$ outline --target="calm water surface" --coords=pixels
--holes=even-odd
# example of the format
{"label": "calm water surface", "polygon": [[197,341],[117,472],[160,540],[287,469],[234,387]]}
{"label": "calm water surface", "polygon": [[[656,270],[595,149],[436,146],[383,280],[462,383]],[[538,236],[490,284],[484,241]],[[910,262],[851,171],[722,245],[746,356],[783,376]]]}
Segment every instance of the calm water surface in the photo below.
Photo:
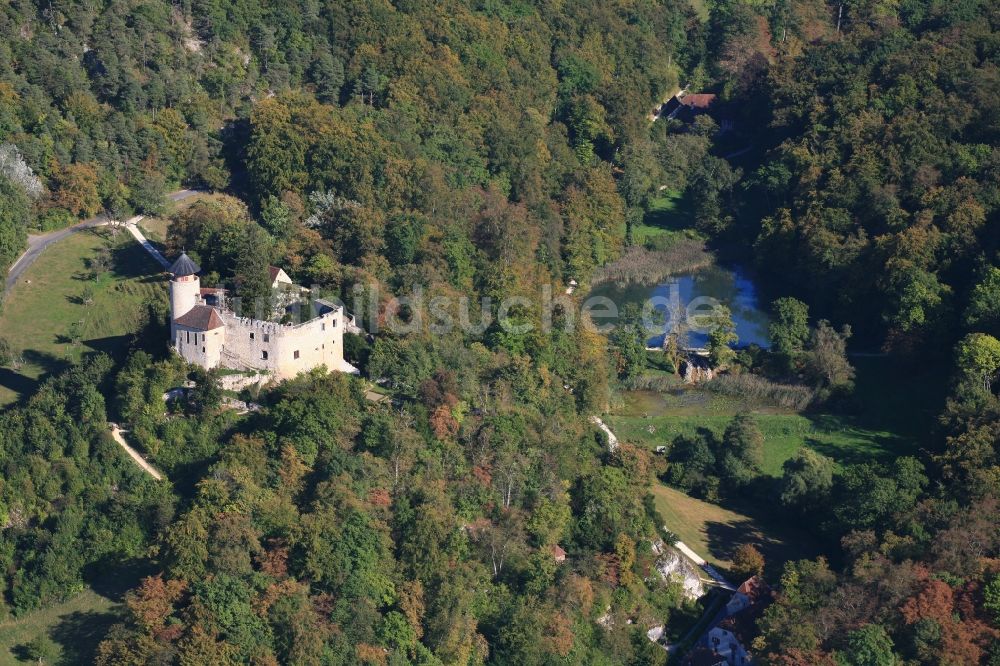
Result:
{"label": "calm water surface", "polygon": [[[768,335],[769,318],[758,299],[755,286],[748,276],[737,268],[727,268],[715,265],[689,274],[677,275],[655,285],[629,285],[621,287],[612,283],[597,285],[590,296],[605,296],[615,302],[619,309],[626,303],[642,304],[654,297],[670,300],[672,292],[677,292],[679,303],[682,309],[699,297],[709,297],[717,300],[730,309],[739,339],[737,346],[743,346],[754,343],[766,348],[769,344]],[[686,346],[703,347],[707,342],[707,334],[692,331],[687,333]],[[649,338],[648,345],[655,346],[662,344],[663,336],[661,332]],[[656,308],[665,311],[667,306],[661,305]]]}

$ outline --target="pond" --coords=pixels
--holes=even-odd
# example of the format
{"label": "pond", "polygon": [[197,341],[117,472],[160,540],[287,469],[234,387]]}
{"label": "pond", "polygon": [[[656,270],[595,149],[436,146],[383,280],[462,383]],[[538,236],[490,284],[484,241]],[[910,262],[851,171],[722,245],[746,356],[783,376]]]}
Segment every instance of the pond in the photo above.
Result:
{"label": "pond", "polygon": [[[768,332],[769,318],[758,298],[756,288],[749,276],[738,268],[729,268],[713,265],[693,272],[674,276],[658,284],[652,285],[631,284],[622,286],[612,283],[605,283],[595,286],[590,295],[610,298],[620,310],[626,303],[634,303],[641,306],[651,299],[655,299],[655,309],[661,312],[667,312],[670,303],[677,303],[682,310],[705,299],[714,299],[730,309],[739,339],[737,346],[755,344],[765,347],[769,346]],[[707,343],[707,332],[693,330],[687,332],[683,346],[704,347]],[[663,339],[663,331],[652,332],[647,346],[661,346]]]}

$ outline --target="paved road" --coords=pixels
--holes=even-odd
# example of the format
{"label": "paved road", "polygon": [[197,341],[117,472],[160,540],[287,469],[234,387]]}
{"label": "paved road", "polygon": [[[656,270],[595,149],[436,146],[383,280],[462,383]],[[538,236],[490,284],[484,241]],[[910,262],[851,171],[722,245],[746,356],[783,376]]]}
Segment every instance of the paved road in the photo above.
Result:
{"label": "paved road", "polygon": [[145,237],[136,225],[140,221],[146,217],[141,215],[129,219],[125,224],[126,228],[130,233],[155,260],[165,269],[169,268],[171,264]]}
{"label": "paved road", "polygon": [[[74,232],[107,224],[107,218],[102,214],[66,228],[42,234],[28,236],[28,248],[11,267],[5,282],[5,290],[9,290],[18,280],[25,270],[32,265],[37,258],[48,246],[65,238]],[[198,190],[184,189],[169,193],[167,197],[172,201],[177,202],[198,194]]]}

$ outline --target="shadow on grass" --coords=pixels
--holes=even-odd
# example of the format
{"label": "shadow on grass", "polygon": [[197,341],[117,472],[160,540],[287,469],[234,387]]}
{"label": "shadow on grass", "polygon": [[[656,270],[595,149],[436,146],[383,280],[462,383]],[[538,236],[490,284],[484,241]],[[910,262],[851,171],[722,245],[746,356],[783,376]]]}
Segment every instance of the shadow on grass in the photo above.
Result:
{"label": "shadow on grass", "polygon": [[0,371],[0,386],[7,389],[12,392],[17,394],[23,398],[34,394],[40,385],[39,381],[28,377],[8,368],[2,368]]}
{"label": "shadow on grass", "polygon": [[139,279],[152,282],[162,280],[162,267],[150,254],[126,232],[127,239],[119,242],[112,247],[112,263],[111,274],[118,278],[124,278]]}
{"label": "shadow on grass", "polygon": [[132,335],[126,334],[121,335],[110,336],[83,341],[83,345],[94,351],[106,354],[113,358],[120,359],[124,358],[129,350],[131,342]]}
{"label": "shadow on grass", "polygon": [[648,209],[643,216],[643,223],[648,226],[666,230],[680,231],[693,225],[693,207],[689,198],[682,193],[675,191],[666,190],[659,193],[659,196],[651,201]]}
{"label": "shadow on grass", "polygon": [[90,587],[98,594],[108,599],[119,603],[123,601],[126,593],[138,585],[142,579],[156,573],[155,567],[149,561],[138,559],[132,559],[122,562],[95,562],[84,570],[84,578]]}
{"label": "shadow on grass", "polygon": [[114,612],[76,611],[59,618],[59,622],[50,631],[51,638],[62,648],[62,658],[59,663],[70,664],[94,664],[97,647],[113,624],[121,621],[121,616]]}
{"label": "shadow on grass", "polygon": [[[47,352],[29,349],[23,352],[23,357],[25,362],[40,368],[43,370],[43,375],[47,376],[57,374],[71,366],[71,362],[66,359]],[[39,379],[44,380],[44,376]]]}
{"label": "shadow on grass", "polygon": [[[775,536],[775,527],[768,523],[762,525],[757,518],[728,522],[710,521],[705,523],[706,541],[709,552],[712,556],[721,560],[731,561],[736,550],[741,545],[750,544],[757,548],[765,558],[765,577],[771,580],[777,580],[786,561],[814,556],[818,551],[810,546],[812,539],[806,534],[789,534],[787,538],[780,539]],[[743,581],[732,580],[737,584]]]}

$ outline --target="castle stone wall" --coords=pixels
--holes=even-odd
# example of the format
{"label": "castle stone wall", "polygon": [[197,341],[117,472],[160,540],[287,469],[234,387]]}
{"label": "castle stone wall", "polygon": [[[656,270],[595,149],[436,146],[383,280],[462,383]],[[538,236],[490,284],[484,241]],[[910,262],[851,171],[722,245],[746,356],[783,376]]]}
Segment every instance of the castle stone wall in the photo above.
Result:
{"label": "castle stone wall", "polygon": [[224,313],[223,318],[226,326],[225,349],[221,361],[224,367],[252,368],[266,371],[279,380],[293,377],[299,373],[321,365],[332,371],[344,370],[343,349],[344,318],[341,311],[333,311],[299,325],[286,325],[235,316],[231,313]]}
{"label": "castle stone wall", "polygon": [[222,349],[225,343],[226,329],[221,327],[211,331],[202,331],[179,325],[175,325],[174,340],[174,346],[178,353],[188,362],[206,368],[213,368],[221,365]]}

